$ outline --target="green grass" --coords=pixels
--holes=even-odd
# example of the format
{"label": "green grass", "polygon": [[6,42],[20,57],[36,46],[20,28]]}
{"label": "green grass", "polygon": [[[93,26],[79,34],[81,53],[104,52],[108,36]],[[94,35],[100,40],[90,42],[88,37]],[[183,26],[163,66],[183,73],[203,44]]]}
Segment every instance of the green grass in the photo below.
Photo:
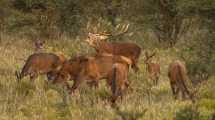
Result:
{"label": "green grass", "polygon": [[[33,42],[23,38],[19,39],[15,37],[4,36],[5,39],[0,46],[0,120],[72,120],[70,119],[79,120],[180,120],[188,118],[193,120],[197,119],[202,120],[210,120],[215,111],[214,95],[214,83],[214,78],[210,79],[208,84],[210,87],[201,86],[199,93],[198,91],[199,98],[196,104],[192,104],[189,100],[185,101],[174,100],[171,91],[167,75],[168,64],[173,60],[177,59],[175,52],[178,49],[161,50],[163,49],[158,50],[156,60],[161,63],[161,77],[158,86],[151,86],[151,82],[147,78],[147,74],[145,71],[145,66],[143,61],[144,57],[142,53],[139,64],[141,71],[137,75],[132,71],[130,72],[129,77],[133,90],[128,90],[122,101],[117,103],[116,107],[112,107],[109,103],[110,91],[106,86],[105,80],[102,80],[98,89],[90,89],[87,85],[83,84],[78,92],[74,96],[70,96],[61,86],[47,85],[45,76],[41,76],[33,82],[30,82],[28,77],[24,79],[19,83],[17,83],[14,72],[21,69],[24,63],[22,59],[26,59],[33,51]],[[49,40],[46,45],[46,50],[49,52],[56,52],[61,51],[68,57],[77,54],[92,54],[92,49],[80,40],[78,39],[74,40],[66,38],[62,38],[61,40]],[[198,117],[192,117],[193,114]]]}

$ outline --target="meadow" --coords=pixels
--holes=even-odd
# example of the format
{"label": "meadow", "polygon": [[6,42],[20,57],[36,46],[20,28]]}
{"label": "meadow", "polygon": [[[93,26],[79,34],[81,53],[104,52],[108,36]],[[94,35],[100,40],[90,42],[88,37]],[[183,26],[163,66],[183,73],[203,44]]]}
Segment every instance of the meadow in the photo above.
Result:
{"label": "meadow", "polygon": [[[129,78],[132,88],[128,90],[122,101],[117,102],[116,106],[111,106],[109,102],[110,92],[106,85],[105,80],[102,80],[98,89],[91,88],[84,84],[82,84],[80,90],[73,96],[68,95],[68,94],[62,86],[49,84],[47,82],[46,76],[41,76],[31,83],[28,77],[27,77],[18,83],[14,73],[18,70],[20,71],[28,56],[32,54],[34,50],[34,42],[26,38],[6,35],[2,34],[0,46],[0,120],[215,120],[215,76],[211,76],[207,82],[195,87],[199,90],[196,95],[197,102],[193,103],[189,100],[174,100],[172,94],[170,87],[169,80],[167,76],[168,65],[174,60],[179,59],[177,51],[180,51],[180,44],[172,48],[167,49],[159,48],[156,49],[157,53],[153,61],[159,62],[161,66],[161,74],[159,82],[157,86],[154,86],[147,76],[146,67],[144,63],[144,51],[146,50],[150,51],[151,46],[144,49],[139,60],[140,71],[136,74],[130,69]],[[83,42],[81,38],[69,38],[63,37],[56,40],[47,40],[45,46],[46,52],[61,52],[65,54],[67,58],[69,58],[77,54],[92,54],[95,52],[87,44]],[[189,87],[191,86],[191,82],[189,82]]]}

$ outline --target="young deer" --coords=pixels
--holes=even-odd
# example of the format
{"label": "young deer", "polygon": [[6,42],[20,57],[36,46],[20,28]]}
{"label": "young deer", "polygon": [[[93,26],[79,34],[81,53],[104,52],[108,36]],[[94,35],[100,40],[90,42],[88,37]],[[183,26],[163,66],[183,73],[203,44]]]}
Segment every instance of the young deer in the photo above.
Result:
{"label": "young deer", "polygon": [[160,65],[157,63],[152,62],[152,57],[156,55],[155,51],[153,54],[149,55],[147,51],[145,54],[146,59],[145,57],[145,61],[144,61],[147,66],[147,72],[149,73],[149,77],[153,82],[156,86],[158,83],[159,78],[160,74]]}

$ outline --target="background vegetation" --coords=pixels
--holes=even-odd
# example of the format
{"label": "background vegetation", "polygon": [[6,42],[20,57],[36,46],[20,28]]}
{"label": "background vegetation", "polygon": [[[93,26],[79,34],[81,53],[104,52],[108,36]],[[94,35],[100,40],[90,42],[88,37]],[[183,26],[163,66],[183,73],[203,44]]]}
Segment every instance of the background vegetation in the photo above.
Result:
{"label": "background vegetation", "polygon": [[[5,120],[15,119],[27,120],[31,119],[48,120],[52,119],[57,120],[78,119],[137,120],[135,119],[152,120],[215,120],[215,86],[215,69],[215,0],[90,0],[0,0],[0,80],[0,119]],[[160,63],[162,72],[160,81],[158,86],[151,86],[151,82],[148,80],[144,62],[144,51],[140,59],[141,70],[137,75],[131,71],[129,77],[133,90],[129,90],[123,101],[114,108],[109,105],[107,100],[110,93],[103,80],[98,90],[91,89],[83,85],[79,93],[73,97],[69,97],[65,91],[59,87],[46,84],[46,79],[43,75],[33,83],[29,82],[28,77],[18,85],[13,72],[22,67],[26,58],[34,52],[34,41],[38,39],[45,40],[45,47],[47,52],[55,52],[62,51],[68,58],[76,54],[93,54],[93,50],[87,44],[83,42],[88,32],[105,32],[115,33],[114,28],[119,24],[130,24],[129,32],[109,41],[124,41],[135,42],[145,50],[152,51],[157,51],[157,55],[154,60]],[[198,89],[197,95],[198,101],[194,105],[189,101],[183,101],[173,100],[167,76],[167,70],[169,63],[176,59],[183,60],[188,68],[190,79],[190,84],[194,84],[194,89]],[[204,84],[200,84],[205,77],[209,80]]]}

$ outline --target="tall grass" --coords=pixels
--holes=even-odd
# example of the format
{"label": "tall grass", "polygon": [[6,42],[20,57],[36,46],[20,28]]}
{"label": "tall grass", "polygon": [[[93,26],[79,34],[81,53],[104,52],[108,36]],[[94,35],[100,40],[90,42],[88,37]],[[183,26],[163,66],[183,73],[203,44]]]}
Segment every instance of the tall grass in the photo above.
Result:
{"label": "tall grass", "polygon": [[[96,89],[89,88],[87,85],[83,84],[78,92],[73,96],[69,96],[68,94],[62,86],[58,86],[47,84],[45,76],[41,76],[31,83],[27,77],[19,83],[17,83],[14,73],[17,70],[21,69],[24,64],[23,59],[26,59],[29,55],[33,53],[33,42],[24,38],[19,38],[12,36],[6,36],[2,36],[2,42],[0,46],[0,119],[3,120],[69,120],[73,119],[76,120],[138,120],[185,120],[189,118],[193,120],[197,119],[202,120],[211,119],[215,111],[214,100],[214,85],[209,84],[214,82],[214,78],[210,79],[208,85],[211,87],[202,87],[198,94],[199,98],[196,104],[192,104],[189,100],[183,101],[175,100],[173,99],[167,75],[168,64],[173,60],[177,59],[176,49],[169,49],[167,50],[159,49],[156,58],[161,64],[161,77],[158,85],[153,87],[148,79],[143,60],[144,58],[144,54],[142,54],[139,62],[140,72],[136,74],[131,70],[129,76],[129,80],[131,83],[132,90],[129,89],[122,101],[117,103],[114,107],[109,104],[110,91],[104,80],[100,82],[100,87]],[[92,54],[93,50],[79,38],[75,39],[63,38],[59,40],[50,40],[47,42],[45,47],[47,52],[55,52],[62,51],[68,58],[76,54]]]}

